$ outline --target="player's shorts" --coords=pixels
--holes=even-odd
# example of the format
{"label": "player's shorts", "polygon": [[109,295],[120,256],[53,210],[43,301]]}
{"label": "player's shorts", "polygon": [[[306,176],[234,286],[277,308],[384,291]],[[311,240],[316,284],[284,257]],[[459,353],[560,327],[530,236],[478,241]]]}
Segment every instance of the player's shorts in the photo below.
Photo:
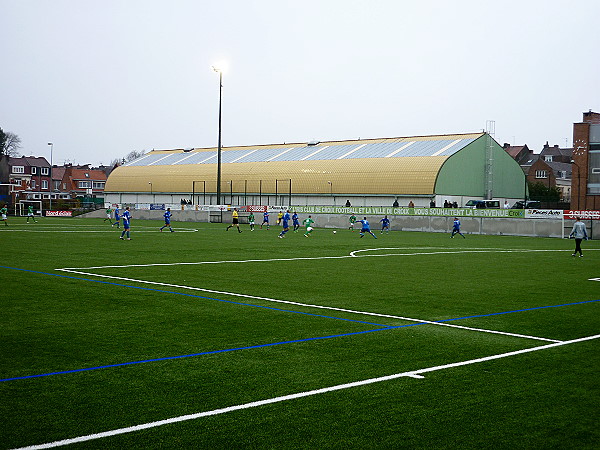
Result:
{"label": "player's shorts", "polygon": [[166,225],[170,225],[170,219],[165,219],[165,223]]}
{"label": "player's shorts", "polygon": [[365,233],[363,232],[370,232],[370,228],[363,228],[362,227],[361,232]]}
{"label": "player's shorts", "polygon": [[254,225],[256,223],[254,221],[250,221],[249,223],[250,225]]}
{"label": "player's shorts", "polygon": [[307,227],[307,232],[309,232],[313,230],[313,227]]}
{"label": "player's shorts", "polygon": [[7,218],[6,214],[2,214],[2,220],[7,220]]}
{"label": "player's shorts", "polygon": [[283,221],[283,223],[282,227],[285,228],[289,228],[289,223],[285,221]]}
{"label": "player's shorts", "polygon": [[233,218],[232,221],[233,224],[236,225],[239,223],[238,218]]}

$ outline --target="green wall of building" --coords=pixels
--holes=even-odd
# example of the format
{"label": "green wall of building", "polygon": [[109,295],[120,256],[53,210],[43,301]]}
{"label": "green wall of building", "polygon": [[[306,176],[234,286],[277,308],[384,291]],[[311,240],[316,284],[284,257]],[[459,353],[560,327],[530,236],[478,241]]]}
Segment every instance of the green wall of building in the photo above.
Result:
{"label": "green wall of building", "polygon": [[[435,186],[435,193],[439,195],[458,195],[484,198],[486,194],[485,178],[486,164],[486,135],[483,135],[460,151],[447,159],[439,171]],[[525,186],[525,174],[519,165],[496,141],[492,140],[493,170],[493,181],[492,190],[493,198],[523,198]]]}

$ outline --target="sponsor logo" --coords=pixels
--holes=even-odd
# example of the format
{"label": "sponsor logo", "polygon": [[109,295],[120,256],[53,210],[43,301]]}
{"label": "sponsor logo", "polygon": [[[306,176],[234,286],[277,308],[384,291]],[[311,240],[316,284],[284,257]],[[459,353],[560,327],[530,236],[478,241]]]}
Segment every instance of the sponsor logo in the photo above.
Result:
{"label": "sponsor logo", "polygon": [[588,210],[579,211],[577,210],[565,210],[565,218],[570,219],[575,219],[577,216],[583,219],[600,220],[600,211]]}
{"label": "sponsor logo", "polygon": [[46,217],[72,217],[72,211],[46,211]]}

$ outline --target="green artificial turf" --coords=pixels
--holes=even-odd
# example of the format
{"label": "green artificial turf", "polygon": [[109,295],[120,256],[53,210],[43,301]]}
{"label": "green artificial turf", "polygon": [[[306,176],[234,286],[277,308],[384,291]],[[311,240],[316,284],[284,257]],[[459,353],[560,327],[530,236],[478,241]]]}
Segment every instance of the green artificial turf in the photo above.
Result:
{"label": "green artificial turf", "polygon": [[[313,394],[71,444],[76,448],[598,448],[600,408],[598,338],[455,367],[442,366],[599,335],[600,331],[600,282],[589,279],[600,277],[600,245],[595,241],[584,242],[584,258],[571,258],[574,242],[560,239],[467,235],[466,239],[438,233],[395,232],[360,238],[357,231],[316,229],[309,238],[293,232],[278,240],[278,228],[225,232],[225,224],[173,223],[176,233],[157,232],[161,222],[132,220],[131,242],[118,239],[120,232],[98,219],[42,219],[36,224],[26,224],[24,218],[11,218],[9,227],[0,229],[4,258],[0,270],[2,285],[0,324],[0,448],[15,448],[89,435],[307,392]],[[430,368],[439,369],[421,374],[423,378],[401,377],[325,392],[316,390]],[[431,324],[426,321],[455,325],[461,328]]]}

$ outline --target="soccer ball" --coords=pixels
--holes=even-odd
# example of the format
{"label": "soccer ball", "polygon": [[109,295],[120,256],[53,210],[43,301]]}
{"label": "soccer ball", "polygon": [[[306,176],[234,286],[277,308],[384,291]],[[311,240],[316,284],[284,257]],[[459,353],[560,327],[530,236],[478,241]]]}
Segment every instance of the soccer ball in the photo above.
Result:
{"label": "soccer ball", "polygon": [[333,230],[333,234],[336,234],[337,231],[335,230]]}

